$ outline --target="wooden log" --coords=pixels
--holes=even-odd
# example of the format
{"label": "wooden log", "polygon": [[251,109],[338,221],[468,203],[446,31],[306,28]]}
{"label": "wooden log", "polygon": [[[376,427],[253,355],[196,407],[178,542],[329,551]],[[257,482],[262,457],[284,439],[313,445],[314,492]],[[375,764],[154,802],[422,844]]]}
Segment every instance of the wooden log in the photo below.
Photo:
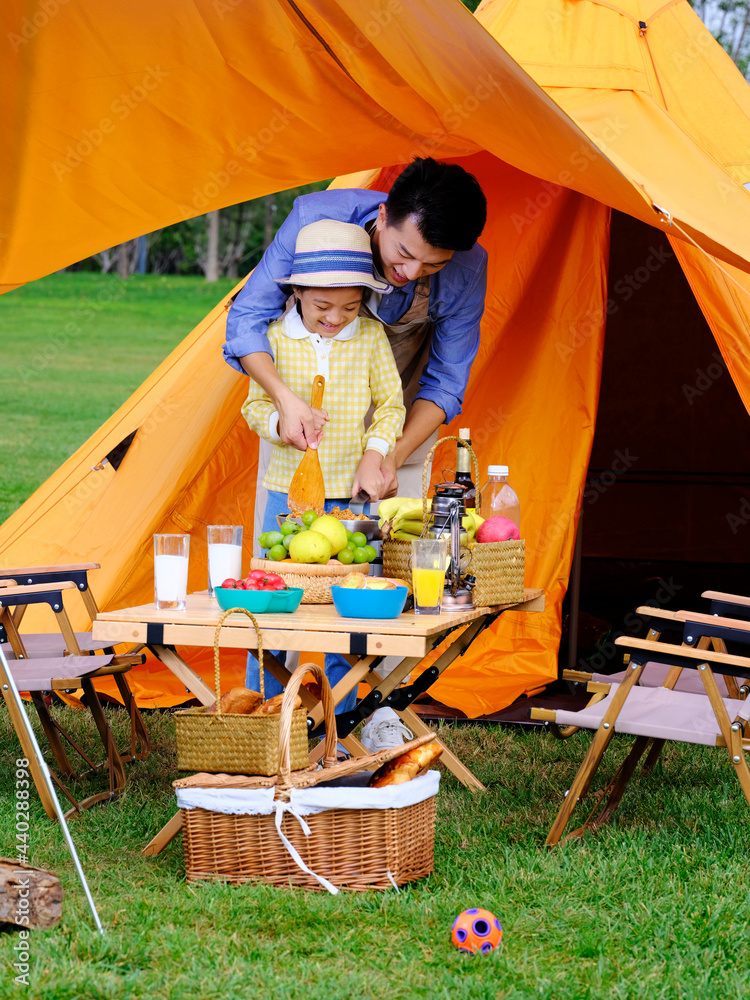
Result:
{"label": "wooden log", "polygon": [[63,891],[58,879],[52,872],[21,863],[13,859],[0,857],[0,920],[27,928],[49,928],[54,926],[61,920]]}

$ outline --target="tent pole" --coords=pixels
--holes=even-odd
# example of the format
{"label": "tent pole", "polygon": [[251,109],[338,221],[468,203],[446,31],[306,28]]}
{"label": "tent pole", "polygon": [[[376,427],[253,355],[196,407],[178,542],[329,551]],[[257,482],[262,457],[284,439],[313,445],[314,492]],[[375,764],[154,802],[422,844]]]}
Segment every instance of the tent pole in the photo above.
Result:
{"label": "tent pole", "polygon": [[568,644],[568,669],[575,669],[577,661],[579,614],[581,576],[583,509],[580,510],[570,578],[569,593],[570,594]]}
{"label": "tent pole", "polygon": [[30,723],[6,658],[4,652],[0,648],[0,682],[5,699],[13,706],[12,716],[15,728],[22,727],[22,732],[16,732],[23,747],[31,746],[35,760],[35,783],[40,772],[44,788],[37,789],[45,806],[51,800],[55,813],[63,831],[64,837],[86,896],[98,930],[103,935],[104,931],[84,873],[80,862],[48,768],[40,749],[34,732]]}

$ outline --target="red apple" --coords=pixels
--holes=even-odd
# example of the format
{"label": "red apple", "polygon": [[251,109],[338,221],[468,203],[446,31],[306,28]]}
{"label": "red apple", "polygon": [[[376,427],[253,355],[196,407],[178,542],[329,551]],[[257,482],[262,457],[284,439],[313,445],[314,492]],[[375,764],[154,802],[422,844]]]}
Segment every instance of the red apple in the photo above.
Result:
{"label": "red apple", "polygon": [[482,543],[520,539],[520,533],[516,524],[510,519],[500,515],[496,515],[487,519],[481,524],[476,533],[476,538],[477,542]]}

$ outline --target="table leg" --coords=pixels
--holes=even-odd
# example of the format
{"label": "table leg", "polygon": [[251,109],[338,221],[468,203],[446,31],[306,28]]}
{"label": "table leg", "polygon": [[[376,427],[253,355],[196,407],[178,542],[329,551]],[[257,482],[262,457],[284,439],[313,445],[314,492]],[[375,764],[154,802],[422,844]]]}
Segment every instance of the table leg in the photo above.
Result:
{"label": "table leg", "polygon": [[154,856],[162,851],[181,830],[183,825],[182,811],[178,810],[175,814],[146,846],[141,851],[142,856]]}
{"label": "table leg", "polygon": [[[347,673],[332,689],[333,702],[335,706],[354,689],[370,674],[371,666],[376,656],[367,656],[356,661]],[[322,702],[318,702],[314,709],[309,714],[317,728],[323,721],[323,713]]]}
{"label": "table leg", "polygon": [[410,709],[397,712],[403,723],[413,732],[415,737],[432,734],[434,738],[443,748],[443,752],[439,760],[466,786],[472,791],[485,791],[486,787],[461,762],[420,718]]}
{"label": "table leg", "polygon": [[215,691],[206,684],[197,672],[190,667],[175,650],[167,646],[153,644],[150,648],[154,653],[185,685],[203,705],[212,705],[216,699]]}

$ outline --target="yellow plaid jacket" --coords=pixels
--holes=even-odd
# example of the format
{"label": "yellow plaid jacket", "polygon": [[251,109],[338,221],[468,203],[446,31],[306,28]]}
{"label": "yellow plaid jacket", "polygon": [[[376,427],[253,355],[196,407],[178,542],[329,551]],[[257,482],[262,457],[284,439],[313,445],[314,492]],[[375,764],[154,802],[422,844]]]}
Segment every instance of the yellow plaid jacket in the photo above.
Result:
{"label": "yellow plaid jacket", "polygon": [[[313,380],[319,373],[326,378],[322,407],[330,417],[318,451],[328,499],[349,497],[355,472],[365,450],[374,449],[386,456],[402,432],[405,416],[401,380],[382,323],[360,316],[336,338],[327,340],[307,333],[297,312],[293,310],[269,325],[268,334],[279,375],[293,392],[309,403]],[[274,444],[272,457],[263,484],[267,489],[287,492],[303,453],[291,446],[281,443],[273,435],[275,406],[259,385],[251,379],[248,397],[241,410],[251,429]],[[365,431],[364,420],[372,403],[374,410],[370,427]]]}

